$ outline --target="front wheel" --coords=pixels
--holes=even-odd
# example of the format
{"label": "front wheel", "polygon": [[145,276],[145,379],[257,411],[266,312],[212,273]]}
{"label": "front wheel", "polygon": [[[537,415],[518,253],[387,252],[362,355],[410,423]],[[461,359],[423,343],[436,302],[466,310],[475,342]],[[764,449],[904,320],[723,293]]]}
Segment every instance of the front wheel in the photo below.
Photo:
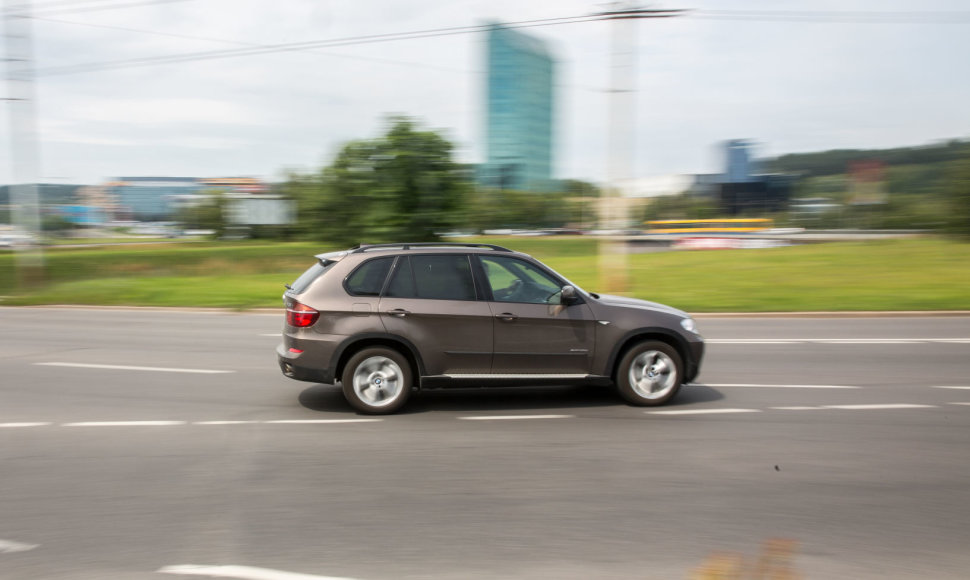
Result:
{"label": "front wheel", "polygon": [[410,393],[412,382],[412,374],[410,365],[404,356],[392,349],[382,347],[366,348],[352,356],[345,366],[341,380],[343,393],[349,404],[362,413],[371,414],[388,414],[396,412],[404,405]]}
{"label": "front wheel", "polygon": [[620,396],[630,404],[638,406],[657,406],[665,403],[675,396],[681,386],[683,373],[681,358],[675,349],[666,343],[657,341],[647,341],[638,344],[629,350],[621,360],[617,368],[616,383]]}

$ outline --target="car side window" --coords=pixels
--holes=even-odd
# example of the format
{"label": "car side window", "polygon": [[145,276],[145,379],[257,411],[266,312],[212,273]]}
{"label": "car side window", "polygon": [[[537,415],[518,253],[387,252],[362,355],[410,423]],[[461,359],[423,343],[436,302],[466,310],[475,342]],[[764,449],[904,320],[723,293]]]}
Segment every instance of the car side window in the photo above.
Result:
{"label": "car side window", "polygon": [[543,304],[560,304],[561,283],[531,263],[519,259],[497,256],[480,256],[485,271],[487,280],[495,301]]}
{"label": "car side window", "polygon": [[393,257],[383,257],[366,261],[355,269],[345,280],[345,288],[349,294],[356,296],[380,296],[386,278],[394,259]]}
{"label": "car side window", "polygon": [[403,257],[396,268],[385,295],[390,297],[453,300],[476,300],[476,295],[468,257],[464,255],[414,255]]}
{"label": "car side window", "polygon": [[400,256],[384,295],[388,297],[405,298],[417,298],[417,291],[415,286],[413,273],[408,256]]}

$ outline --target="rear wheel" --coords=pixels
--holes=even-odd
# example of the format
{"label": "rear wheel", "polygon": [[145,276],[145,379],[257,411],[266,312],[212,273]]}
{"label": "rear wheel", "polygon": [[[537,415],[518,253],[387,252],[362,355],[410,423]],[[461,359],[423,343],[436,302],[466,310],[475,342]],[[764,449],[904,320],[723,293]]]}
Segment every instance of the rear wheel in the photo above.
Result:
{"label": "rear wheel", "polygon": [[681,386],[683,373],[681,358],[675,349],[666,343],[658,341],[646,341],[636,345],[627,352],[621,360],[617,368],[616,382],[619,395],[630,404],[640,406],[657,406],[665,403],[675,396]]}
{"label": "rear wheel", "polygon": [[412,382],[412,371],[406,358],[393,349],[382,347],[366,348],[352,356],[346,365],[341,380],[343,393],[348,402],[358,411],[368,414],[387,414],[396,412],[404,405],[410,393]]}

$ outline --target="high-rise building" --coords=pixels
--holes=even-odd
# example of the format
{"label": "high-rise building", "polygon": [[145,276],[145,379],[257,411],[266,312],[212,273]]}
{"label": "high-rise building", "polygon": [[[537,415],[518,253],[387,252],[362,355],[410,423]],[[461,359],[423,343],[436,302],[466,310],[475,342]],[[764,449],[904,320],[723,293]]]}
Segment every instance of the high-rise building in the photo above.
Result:
{"label": "high-rise building", "polygon": [[558,189],[552,177],[552,159],[554,123],[554,61],[546,44],[539,39],[504,27],[500,24],[492,24],[488,33],[487,48],[486,160],[479,172],[479,184],[488,187],[532,191],[548,191]]}
{"label": "high-rise building", "polygon": [[753,174],[757,173],[757,167],[751,157],[751,153],[754,146],[754,141],[743,139],[728,140],[724,145],[726,156],[726,162],[725,183],[746,183],[754,181]]}

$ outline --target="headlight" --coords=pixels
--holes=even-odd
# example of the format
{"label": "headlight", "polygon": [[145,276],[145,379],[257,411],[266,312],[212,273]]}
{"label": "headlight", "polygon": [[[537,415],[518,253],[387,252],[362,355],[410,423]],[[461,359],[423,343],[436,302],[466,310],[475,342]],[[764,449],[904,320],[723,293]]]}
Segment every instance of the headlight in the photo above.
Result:
{"label": "headlight", "polygon": [[697,326],[695,322],[692,318],[685,318],[680,321],[680,324],[686,331],[697,334]]}

